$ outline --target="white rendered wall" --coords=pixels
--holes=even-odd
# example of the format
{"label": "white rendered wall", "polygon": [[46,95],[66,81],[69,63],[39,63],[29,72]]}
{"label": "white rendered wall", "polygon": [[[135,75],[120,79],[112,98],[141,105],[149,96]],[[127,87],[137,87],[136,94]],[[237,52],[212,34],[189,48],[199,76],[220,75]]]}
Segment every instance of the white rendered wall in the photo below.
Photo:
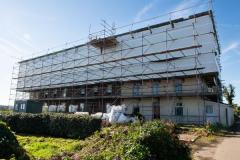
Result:
{"label": "white rendered wall", "polygon": [[[220,123],[225,126],[231,126],[233,123],[234,119],[233,112],[233,108],[229,107],[229,105],[219,103],[210,101],[205,101],[200,98],[196,97],[184,97],[180,100],[175,97],[161,97],[160,100],[148,98],[144,98],[140,100],[138,99],[126,99],[122,102],[127,106],[127,113],[130,114],[133,112],[133,108],[137,106],[139,106],[140,110],[140,113],[144,115],[147,120],[151,120],[153,116],[153,112],[152,107],[153,102],[159,102],[160,112],[160,117],[162,120],[166,120],[173,121],[179,123],[194,123],[198,124],[215,123]],[[183,116],[175,116],[175,111],[176,103],[178,102],[182,102],[183,106]],[[211,114],[207,114],[206,111],[206,106],[210,104],[213,108],[213,113]],[[227,111],[228,116],[226,118],[226,109]],[[228,120],[225,119],[228,118]]]}

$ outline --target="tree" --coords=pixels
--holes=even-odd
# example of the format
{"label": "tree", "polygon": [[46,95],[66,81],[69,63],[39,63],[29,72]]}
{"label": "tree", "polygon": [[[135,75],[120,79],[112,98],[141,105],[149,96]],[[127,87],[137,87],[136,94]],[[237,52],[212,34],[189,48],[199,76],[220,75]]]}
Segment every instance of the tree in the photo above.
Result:
{"label": "tree", "polygon": [[233,106],[233,100],[235,96],[235,87],[231,84],[227,85],[229,86],[224,86],[223,89],[223,95],[227,101],[229,105]]}

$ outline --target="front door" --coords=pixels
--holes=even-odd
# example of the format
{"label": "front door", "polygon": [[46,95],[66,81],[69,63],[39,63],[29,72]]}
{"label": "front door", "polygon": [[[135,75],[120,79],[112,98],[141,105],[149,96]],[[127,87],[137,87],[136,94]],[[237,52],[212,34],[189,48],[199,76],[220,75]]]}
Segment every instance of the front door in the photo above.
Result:
{"label": "front door", "polygon": [[153,119],[160,119],[160,106],[158,102],[154,102],[153,105]]}

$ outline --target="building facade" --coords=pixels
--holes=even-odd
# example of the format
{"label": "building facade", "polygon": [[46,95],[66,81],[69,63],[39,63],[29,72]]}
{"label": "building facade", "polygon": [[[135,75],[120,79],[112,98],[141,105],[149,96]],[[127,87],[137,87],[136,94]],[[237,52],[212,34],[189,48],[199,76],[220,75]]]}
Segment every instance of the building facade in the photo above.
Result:
{"label": "building facade", "polygon": [[[72,105],[78,106],[78,111],[83,111],[92,113],[101,112],[106,112],[106,105],[120,105],[125,104],[127,107],[126,114],[131,114],[139,112],[147,119],[161,118],[183,123],[205,123],[208,121],[220,122],[226,124],[230,124],[232,120],[231,115],[231,109],[226,105],[222,104],[222,95],[220,71],[220,50],[212,10],[178,19],[145,27],[116,35],[100,36],[95,35],[91,37],[87,43],[19,62],[19,66],[16,89],[17,93],[16,100],[24,98],[43,102],[46,106],[55,105],[65,106],[65,111],[69,111],[69,106]],[[225,113],[225,117],[220,115]]]}

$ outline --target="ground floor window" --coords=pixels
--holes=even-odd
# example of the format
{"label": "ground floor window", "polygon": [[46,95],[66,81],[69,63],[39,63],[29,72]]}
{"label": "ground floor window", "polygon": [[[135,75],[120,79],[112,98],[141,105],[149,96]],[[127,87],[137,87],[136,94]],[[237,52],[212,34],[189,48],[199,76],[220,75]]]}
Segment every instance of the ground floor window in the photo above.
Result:
{"label": "ground floor window", "polygon": [[213,112],[213,106],[211,105],[207,105],[206,108],[206,113],[208,114],[212,114]]}
{"label": "ground floor window", "polygon": [[20,108],[21,110],[25,110],[25,104],[21,104]]}
{"label": "ground floor window", "polygon": [[138,115],[136,114],[140,113],[140,109],[139,106],[134,106],[133,109],[133,115]]}
{"label": "ground floor window", "polygon": [[178,116],[183,116],[183,110],[182,103],[177,103],[175,109],[175,115]]}
{"label": "ground floor window", "polygon": [[159,102],[154,102],[153,105],[153,119],[160,119],[160,109]]}

